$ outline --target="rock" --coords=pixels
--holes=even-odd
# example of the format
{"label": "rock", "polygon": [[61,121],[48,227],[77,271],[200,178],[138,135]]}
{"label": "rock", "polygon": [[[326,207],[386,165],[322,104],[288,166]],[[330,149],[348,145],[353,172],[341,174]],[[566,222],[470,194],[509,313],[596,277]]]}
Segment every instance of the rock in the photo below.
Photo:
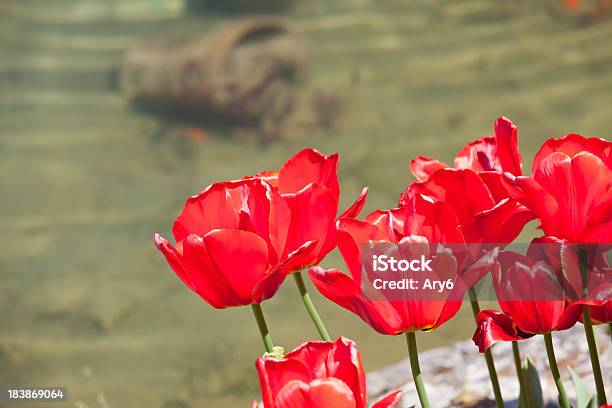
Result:
{"label": "rock", "polygon": [[[488,373],[484,359],[471,340],[456,343],[449,347],[432,349],[420,353],[419,360],[425,383],[432,407],[446,408],[451,407],[495,406]],[[570,401],[576,397],[567,368],[572,367],[581,377],[594,394],[595,388],[587,345],[582,325],[578,324],[570,330],[553,333],[553,338],[557,360]],[[404,396],[399,407],[420,406],[412,378],[408,359],[368,374],[367,387],[370,401],[374,401],[391,391],[400,388],[404,389]],[[506,407],[518,407],[519,384],[516,375],[510,342],[497,344],[492,349]],[[545,400],[549,406],[556,406],[557,392],[549,368],[542,336],[536,336],[530,339],[519,342],[522,357],[531,356],[538,370]],[[604,377],[612,375],[612,344],[609,333],[604,326],[596,326],[601,367]],[[605,378],[607,395],[612,395],[611,378]],[[422,334],[421,339],[426,338],[427,334]]]}

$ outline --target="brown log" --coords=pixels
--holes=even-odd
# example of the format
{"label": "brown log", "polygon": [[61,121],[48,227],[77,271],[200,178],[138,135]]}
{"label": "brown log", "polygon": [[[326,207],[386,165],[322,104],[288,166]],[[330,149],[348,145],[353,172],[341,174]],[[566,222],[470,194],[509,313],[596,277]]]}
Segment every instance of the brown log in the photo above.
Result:
{"label": "brown log", "polygon": [[296,81],[303,71],[307,58],[306,42],[283,19],[272,17],[256,17],[241,20],[224,26],[206,37],[188,40],[166,36],[135,47],[127,52],[119,71],[119,86],[122,93],[130,100],[160,109],[175,110],[192,115],[220,115],[230,119],[245,122],[260,121],[275,114],[274,110],[286,110],[291,104],[296,87]]}

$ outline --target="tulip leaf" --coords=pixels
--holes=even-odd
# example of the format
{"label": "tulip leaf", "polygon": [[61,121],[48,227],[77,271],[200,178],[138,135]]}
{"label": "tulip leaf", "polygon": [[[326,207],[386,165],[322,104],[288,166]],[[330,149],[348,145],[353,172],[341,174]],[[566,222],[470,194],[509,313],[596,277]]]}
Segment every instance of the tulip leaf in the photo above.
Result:
{"label": "tulip leaf", "polygon": [[577,403],[576,408],[597,408],[596,399],[594,395],[588,391],[588,389],[585,383],[571,367],[569,369],[572,379],[576,393]]}
{"label": "tulip leaf", "polygon": [[519,407],[524,408],[544,408],[543,394],[539,377],[537,370],[531,357],[527,356],[524,361],[521,368],[522,374],[525,380],[526,394],[526,403],[523,403],[523,398],[519,398]]}

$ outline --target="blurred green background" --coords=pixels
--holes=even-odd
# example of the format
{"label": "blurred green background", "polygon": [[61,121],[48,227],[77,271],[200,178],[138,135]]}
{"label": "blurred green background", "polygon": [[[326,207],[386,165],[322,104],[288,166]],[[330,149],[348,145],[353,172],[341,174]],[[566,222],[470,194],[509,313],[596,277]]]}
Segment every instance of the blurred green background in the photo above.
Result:
{"label": "blurred green background", "polygon": [[[0,263],[0,386],[31,385],[68,386],[72,406],[155,407],[241,407],[259,395],[254,359],[263,351],[249,308],[214,311],[177,279],[151,242],[155,231],[170,238],[170,226],[186,198],[210,183],[277,167],[302,147],[315,146],[326,154],[339,151],[343,206],[350,204],[364,185],[371,188],[366,210],[393,206],[410,178],[407,164],[416,154],[450,160],[466,142],[490,133],[493,120],[502,113],[517,122],[526,171],[538,145],[548,138],[571,132],[609,137],[612,130],[612,22],[591,20],[561,11],[553,1],[449,0],[306,0],[283,12],[312,44],[309,65],[302,87],[305,94],[320,88],[337,95],[341,108],[332,130],[294,124],[283,137],[267,143],[238,131],[203,128],[206,137],[189,138],[189,127],[134,110],[113,88],[113,72],[125,50],[138,40],[165,32],[205,33],[234,18],[240,2],[220,10],[191,0],[188,13],[177,0],[2,0],[0,7]],[[374,370],[405,356],[404,339],[379,336],[352,315],[315,294],[315,300],[333,336],[345,335],[358,341],[367,370]],[[275,342],[289,349],[317,335],[289,280],[274,299],[263,304]],[[458,317],[435,332],[418,336],[423,349],[470,337],[473,330],[467,308]],[[343,266],[336,251],[323,262],[325,266]]]}

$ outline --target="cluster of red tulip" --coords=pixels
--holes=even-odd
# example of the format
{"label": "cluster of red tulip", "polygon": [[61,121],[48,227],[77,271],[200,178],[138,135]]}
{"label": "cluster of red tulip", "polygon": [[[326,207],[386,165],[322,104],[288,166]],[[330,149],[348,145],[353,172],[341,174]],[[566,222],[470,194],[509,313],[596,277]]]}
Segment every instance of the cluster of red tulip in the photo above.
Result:
{"label": "cluster of red tulip", "polygon": [[[494,123],[494,135],[471,142],[456,155],[453,168],[437,160],[419,157],[411,161],[410,168],[417,180],[405,189],[396,208],[375,211],[359,220],[366,199],[367,188],[348,209],[338,215],[340,189],[337,172],[338,154],[326,156],[313,149],[303,150],[288,160],[278,172],[267,171],[233,181],[215,183],[189,199],[173,225],[174,245],[156,234],[154,242],[178,277],[215,309],[251,305],[267,352],[256,363],[265,408],[304,407],[367,407],[365,375],[355,343],[342,337],[333,343],[304,285],[302,270],[309,267],[308,276],[323,296],[357,315],[377,332],[388,335],[406,334],[413,379],[422,407],[430,406],[419,366],[415,332],[434,330],[452,318],[462,305],[461,297],[446,300],[408,299],[373,299],[364,293],[362,285],[362,248],[370,242],[411,242],[469,244],[481,249],[467,251],[460,262],[478,266],[473,282],[490,273],[501,311],[480,310],[474,287],[466,288],[477,324],[473,340],[485,356],[498,408],[504,406],[490,347],[497,341],[512,341],[520,383],[523,389],[518,341],[539,334],[544,335],[550,364],[562,408],[570,407],[555,359],[551,333],[583,323],[590,352],[599,406],[607,404],[592,325],[612,323],[612,273],[604,256],[612,237],[612,142],[573,134],[545,142],[534,158],[531,177],[523,175],[515,124],[502,116]],[[293,276],[303,301],[323,341],[308,341],[287,354],[273,344],[260,304],[273,296],[288,275]],[[503,250],[490,252],[489,243],[505,246],[514,240],[530,220],[538,219],[543,236],[535,239],[526,255]],[[521,290],[534,290],[533,285],[523,283],[535,280],[557,287],[570,287],[581,296],[568,296],[566,291],[551,299],[531,298]],[[318,267],[319,262],[337,246],[350,273]],[[402,396],[398,391],[375,403],[375,408],[395,406]],[[538,243],[557,243],[561,249],[558,254],[538,250]],[[579,278],[587,275],[600,277],[597,285],[586,285]],[[523,406],[529,406],[529,400],[522,394]],[[478,263],[485,253],[487,261]]]}

